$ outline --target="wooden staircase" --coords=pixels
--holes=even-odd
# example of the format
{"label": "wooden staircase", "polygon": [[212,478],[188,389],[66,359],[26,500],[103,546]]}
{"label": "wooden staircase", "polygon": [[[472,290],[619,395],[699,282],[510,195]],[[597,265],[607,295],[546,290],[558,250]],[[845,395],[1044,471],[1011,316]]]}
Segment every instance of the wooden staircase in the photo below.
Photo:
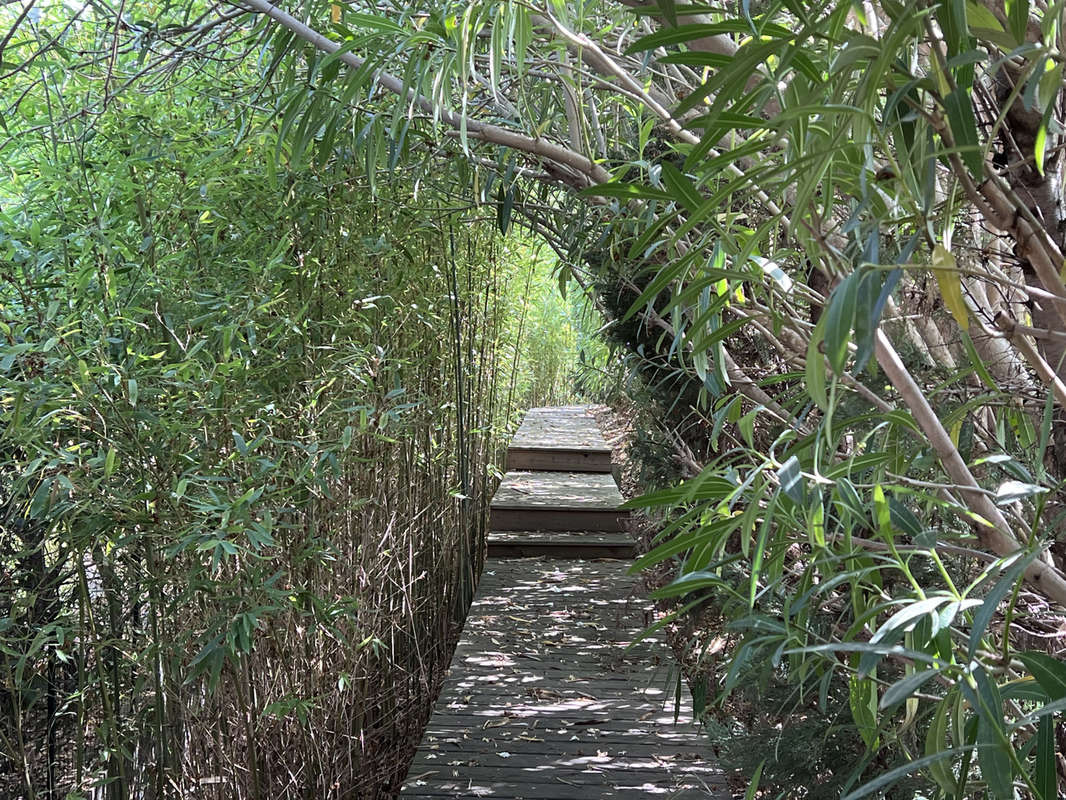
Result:
{"label": "wooden staircase", "polygon": [[611,472],[611,452],[597,425],[592,410],[584,405],[529,409],[509,448],[506,474],[491,503],[488,549],[490,557],[552,556],[566,558],[630,558],[635,553],[635,542],[624,526],[628,513],[619,509],[623,501]]}
{"label": "wooden staircase", "polygon": [[722,771],[706,759],[705,737],[690,712],[692,700],[683,690],[680,703],[675,700],[676,667],[662,632],[645,628],[655,617],[654,605],[640,596],[639,580],[628,574],[635,541],[625,529],[622,499],[610,473],[610,454],[590,409],[581,407],[530,410],[514,441],[508,461],[510,469],[491,504],[489,555],[444,685],[399,794],[408,800],[642,800],[651,796],[681,800],[723,800],[731,796]]}

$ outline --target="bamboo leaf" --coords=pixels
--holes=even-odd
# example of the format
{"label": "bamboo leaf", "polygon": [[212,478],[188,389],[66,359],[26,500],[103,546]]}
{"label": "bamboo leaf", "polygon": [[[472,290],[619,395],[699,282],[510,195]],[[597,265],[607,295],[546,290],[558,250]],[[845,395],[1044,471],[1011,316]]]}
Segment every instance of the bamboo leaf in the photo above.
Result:
{"label": "bamboo leaf", "polygon": [[694,212],[699,209],[702,204],[703,199],[692,183],[690,179],[669,162],[663,162],[661,175],[674,200],[680,203],[690,212]]}
{"label": "bamboo leaf", "polygon": [[960,86],[946,96],[943,101],[954,143],[962,160],[975,179],[981,179],[983,175],[983,162],[972,101],[969,91]]}
{"label": "bamboo leaf", "polygon": [[883,789],[891,785],[897,781],[924,768],[954,757],[965,752],[966,748],[953,748],[924,756],[920,758],[907,762],[900,766],[886,772],[855,790],[843,796],[840,800],[859,800]]}
{"label": "bamboo leaf", "polygon": [[849,679],[849,703],[854,721],[864,742],[869,750],[875,750],[878,744],[879,734],[876,711],[877,707],[877,696],[876,687],[872,679],[852,675]]}
{"label": "bamboo leaf", "polygon": [[806,390],[813,401],[823,411],[827,410],[829,405],[826,387],[826,379],[825,358],[821,350],[824,332],[826,315],[823,314],[815,328],[808,343],[805,368]]}
{"label": "bamboo leaf", "polygon": [[589,197],[614,197],[627,200],[632,199],[639,199],[660,200],[669,202],[674,199],[673,195],[666,191],[654,189],[643,184],[639,184],[620,182],[608,182],[610,183],[599,184],[583,189],[579,194]]}
{"label": "bamboo leaf", "polygon": [[999,505],[1006,505],[1039,494],[1045,493],[1050,490],[1042,486],[1015,480],[1008,480],[1000,484],[996,491],[996,503]]}
{"label": "bamboo leaf", "polygon": [[798,506],[804,503],[806,489],[797,456],[791,456],[778,470],[777,475],[782,492]]}
{"label": "bamboo leaf", "polygon": [[939,673],[939,669],[926,669],[911,674],[892,684],[883,694],[879,706],[881,710],[887,709],[907,699],[930,679]]}
{"label": "bamboo leaf", "polygon": [[1048,695],[1051,700],[1058,700],[1066,698],[1066,664],[1044,653],[1032,651],[1017,654],[1017,658],[1022,662]]}
{"label": "bamboo leaf", "polygon": [[838,375],[843,373],[847,357],[851,331],[855,316],[856,294],[861,273],[853,272],[841,283],[836,288],[831,296],[826,312],[825,341],[825,355],[834,371]]}
{"label": "bamboo leaf", "polygon": [[1025,569],[1036,558],[1036,552],[1012,556],[1012,560],[992,589],[983,597],[983,602],[973,619],[967,653],[968,659],[972,660],[988,625],[1002,601],[1015,586]]}
{"label": "bamboo leaf", "polygon": [[1009,745],[1005,740],[1002,711],[1002,699],[995,683],[987,674],[984,669],[979,667],[974,673],[978,698],[978,762],[990,795],[1001,800],[1010,800],[1013,796],[1013,769],[1011,760],[1006,749]]}
{"label": "bamboo leaf", "polygon": [[1055,739],[1055,726],[1052,716],[1043,716],[1040,720],[1038,725],[1035,772],[1035,786],[1039,800],[1055,800],[1058,796],[1057,757],[1057,751]]}
{"label": "bamboo leaf", "polygon": [[942,245],[938,244],[934,248],[932,256],[933,269],[941,296],[945,304],[963,330],[968,332],[969,324],[969,311],[963,296],[961,280],[953,254]]}
{"label": "bamboo leaf", "polygon": [[[949,693],[938,705],[931,724],[927,732],[924,746],[925,758],[935,757],[943,752],[948,728],[948,716],[949,704],[953,701],[954,693]],[[949,765],[944,764],[942,760],[936,760],[929,763],[927,772],[946,794],[954,794],[956,787],[955,777]]]}
{"label": "bamboo leaf", "polygon": [[1026,41],[1029,18],[1029,0],[1005,0],[1005,9],[1010,31],[1016,43],[1020,44]]}

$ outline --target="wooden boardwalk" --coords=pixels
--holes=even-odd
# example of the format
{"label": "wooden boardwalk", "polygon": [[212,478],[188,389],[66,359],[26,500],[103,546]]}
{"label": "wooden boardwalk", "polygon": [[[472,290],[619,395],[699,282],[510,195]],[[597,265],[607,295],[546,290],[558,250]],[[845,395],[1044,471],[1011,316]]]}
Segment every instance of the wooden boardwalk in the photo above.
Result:
{"label": "wooden boardwalk", "polygon": [[[655,635],[636,641],[652,618],[652,606],[640,597],[637,580],[628,574],[629,563],[616,557],[632,552],[632,538],[611,528],[574,531],[532,530],[501,532],[490,537],[490,555],[440,697],[400,796],[414,798],[495,798],[517,800],[662,797],[685,798],[730,797],[720,771],[704,761],[706,742],[690,716],[691,703],[686,692],[676,708],[677,669],[667,644]],[[575,471],[572,482],[551,477],[564,506],[574,494],[582,495],[590,474],[597,479],[610,476]],[[584,408],[545,413],[582,420],[594,425]],[[549,557],[518,558],[539,547],[546,547]]]}

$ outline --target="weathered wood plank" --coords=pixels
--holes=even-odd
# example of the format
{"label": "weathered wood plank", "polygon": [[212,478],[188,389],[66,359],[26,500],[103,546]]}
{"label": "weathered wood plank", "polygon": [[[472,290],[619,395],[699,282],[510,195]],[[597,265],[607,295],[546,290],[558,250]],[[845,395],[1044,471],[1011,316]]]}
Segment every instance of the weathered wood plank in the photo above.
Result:
{"label": "weathered wood plank", "polygon": [[573,471],[603,473],[610,473],[612,469],[612,459],[610,450],[599,451],[556,448],[523,448],[512,445],[507,451],[507,469],[511,471]]}
{"label": "weathered wood plank", "polygon": [[442,798],[491,797],[512,800],[581,800],[585,798],[728,797],[720,771],[704,760],[703,737],[689,715],[690,701],[684,697],[679,718],[674,715],[675,666],[665,645],[653,637],[629,647],[650,619],[648,603],[633,594],[634,581],[623,561],[489,560],[440,698],[402,792],[403,797]]}
{"label": "weathered wood plank", "polygon": [[624,502],[612,475],[591,473],[555,472],[515,472],[505,474],[491,502],[492,509],[535,509],[609,511],[616,509]]}
{"label": "weathered wood plank", "polygon": [[609,558],[628,559],[634,557],[636,550],[636,540],[626,532],[609,533],[586,531],[491,531],[487,537],[488,556],[503,558],[546,556],[558,558]]}
{"label": "weathered wood plank", "polygon": [[615,532],[624,530],[624,521],[629,512],[617,511],[623,500],[610,474],[562,472],[509,472],[505,476],[490,505],[490,529],[500,531],[531,530],[569,531],[582,530]]}
{"label": "weathered wood plank", "polygon": [[568,509],[564,510],[544,509],[490,509],[490,527],[496,530],[523,530],[562,531],[578,529],[584,529],[608,532],[617,532],[625,529],[626,514],[615,512],[592,511]]}
{"label": "weathered wood plank", "polygon": [[604,439],[597,425],[593,409],[587,406],[530,409],[509,446],[507,458],[507,470],[564,471],[610,473],[612,468],[611,450]]}
{"label": "weathered wood plank", "polygon": [[600,432],[593,409],[587,406],[572,406],[549,408],[533,408],[527,412],[521,425],[511,441],[511,447],[524,449],[545,450],[559,449],[610,453],[610,449]]}
{"label": "weathered wood plank", "polygon": [[492,798],[496,800],[646,800],[659,797],[669,800],[705,800],[712,797],[730,797],[725,787],[706,783],[696,778],[684,787],[672,786],[666,790],[650,781],[641,782],[638,776],[626,785],[606,785],[568,778],[557,778],[550,786],[498,781],[439,781],[429,784],[417,795],[402,795],[423,798]]}

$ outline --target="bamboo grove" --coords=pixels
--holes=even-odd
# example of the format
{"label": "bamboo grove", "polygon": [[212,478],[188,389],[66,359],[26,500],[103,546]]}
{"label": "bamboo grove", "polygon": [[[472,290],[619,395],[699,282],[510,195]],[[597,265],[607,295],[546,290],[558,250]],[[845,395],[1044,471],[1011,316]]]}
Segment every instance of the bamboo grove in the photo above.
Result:
{"label": "bamboo grove", "polygon": [[[154,86],[111,98],[93,117],[79,113],[94,83],[56,73],[19,82],[21,121],[47,114],[48,125],[4,145],[0,247],[3,264],[3,477],[0,509],[0,797],[375,797],[403,775],[407,743],[416,733],[481,567],[486,489],[510,415],[518,405],[563,399],[568,340],[557,319],[553,339],[523,297],[550,281],[550,265],[519,242],[501,243],[495,221],[428,187],[418,197],[403,174],[371,185],[350,158],[333,158],[306,169],[256,109],[257,75],[222,55],[206,76],[190,63]],[[138,59],[122,51],[113,78],[135,71]],[[96,47],[90,30],[78,30],[65,46]],[[255,131],[235,142],[241,124]]]}
{"label": "bamboo grove", "polygon": [[[801,781],[767,761],[747,773],[773,796],[865,796],[894,791],[945,797],[1059,797],[1063,771],[1063,480],[1066,475],[1066,286],[1063,281],[1063,3],[1014,0],[643,2],[228,3],[114,7],[101,0],[76,10],[25,5],[6,14],[4,157],[24,179],[19,199],[5,189],[6,268],[5,443],[14,476],[6,503],[20,543],[35,530],[93,532],[87,541],[32,553],[59,568],[65,603],[27,587],[11,601],[44,606],[12,616],[9,687],[23,689],[18,664],[76,665],[63,719],[98,701],[95,762],[121,797],[134,764],[163,764],[209,745],[179,741],[171,712],[219,714],[234,728],[243,792],[264,791],[274,759],[254,747],[271,707],[289,719],[323,712],[305,686],[265,689],[267,648],[247,646],[260,607],[287,620],[309,666],[335,641],[328,611],[294,602],[290,575],[313,567],[326,586],[358,558],[318,549],[356,507],[392,532],[386,507],[414,486],[409,479],[348,492],[384,448],[417,448],[407,458],[443,470],[417,499],[434,509],[440,487],[462,487],[448,506],[457,532],[472,504],[492,439],[475,439],[509,410],[492,378],[504,328],[492,302],[508,270],[482,275],[499,245],[443,220],[435,207],[462,199],[503,233],[521,227],[546,240],[566,267],[560,276],[598,308],[619,376],[667,463],[638,500],[660,531],[639,567],[669,565],[677,619],[714,607],[721,636],[692,630],[698,711],[739,741],[751,731],[724,711],[740,692],[779,693],[779,721],[817,719],[846,734],[851,760],[825,758]],[[185,275],[173,259],[234,249],[233,227],[266,239],[280,207],[295,216],[274,270],[225,257],[226,274],[191,257],[223,304],[199,283],[136,279],[137,272]],[[212,579],[180,590],[218,641],[186,660],[176,639],[150,632],[177,589],[161,577],[175,558]],[[323,327],[324,310],[367,281],[352,265],[380,264],[380,281],[451,280],[452,310],[397,303],[390,289],[357,294],[373,305]],[[408,387],[375,338],[415,336],[402,352],[453,342],[438,379]],[[454,560],[438,587],[461,599],[476,566],[478,541],[455,533],[432,552]],[[204,202],[261,176],[285,201],[265,208],[237,198],[221,224]],[[88,231],[35,224],[34,203],[61,221],[76,190]],[[410,392],[454,413],[440,432],[406,405]],[[114,701],[155,680],[139,727],[118,723],[132,710]],[[53,605],[78,618],[77,658],[62,623],[34,627],[25,620],[57,618]],[[377,634],[343,655],[364,660],[398,647]],[[383,199],[359,204],[334,177],[339,169]],[[179,232],[155,232],[157,212],[137,205],[154,192]],[[261,383],[301,397],[268,415]],[[134,212],[122,237],[107,224],[121,197]],[[405,643],[407,653],[440,641],[440,620]],[[116,646],[125,629],[143,631],[143,658]],[[256,532],[240,549],[214,532],[231,524]],[[297,559],[275,580],[260,547]],[[168,140],[153,101],[186,118]],[[254,371],[248,319],[271,354]],[[417,554],[385,560],[417,583]],[[210,179],[187,180],[176,142]],[[364,470],[346,480],[337,442]],[[113,585],[142,587],[112,610]],[[257,373],[240,391],[227,389],[241,369]],[[377,396],[352,424],[351,400]],[[234,401],[254,413],[205,415]],[[168,178],[140,159],[173,159]],[[56,303],[49,281],[77,287]],[[23,753],[17,715],[5,734]],[[259,471],[285,470],[290,482],[266,480]],[[16,162],[65,166],[60,175]],[[179,87],[197,102],[168,103]],[[289,548],[292,525],[310,537]],[[464,266],[438,276],[431,263]],[[411,425],[403,437],[377,427]]]}

